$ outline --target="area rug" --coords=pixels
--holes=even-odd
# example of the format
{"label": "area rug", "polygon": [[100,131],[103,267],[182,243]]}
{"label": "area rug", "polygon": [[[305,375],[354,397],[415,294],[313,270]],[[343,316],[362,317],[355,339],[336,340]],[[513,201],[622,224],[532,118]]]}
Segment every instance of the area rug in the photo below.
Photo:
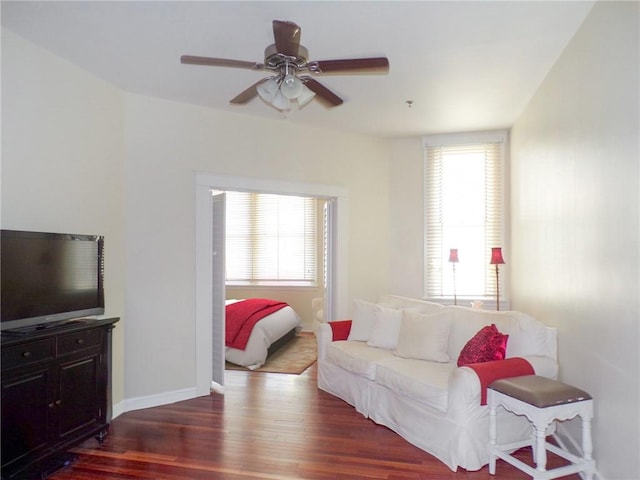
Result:
{"label": "area rug", "polygon": [[[309,332],[302,332],[267,358],[266,364],[252,372],[263,372],[293,374],[300,374],[303,372],[317,360],[317,352],[316,339],[314,334]],[[230,370],[236,370],[251,371],[243,367],[226,362],[225,369]]]}

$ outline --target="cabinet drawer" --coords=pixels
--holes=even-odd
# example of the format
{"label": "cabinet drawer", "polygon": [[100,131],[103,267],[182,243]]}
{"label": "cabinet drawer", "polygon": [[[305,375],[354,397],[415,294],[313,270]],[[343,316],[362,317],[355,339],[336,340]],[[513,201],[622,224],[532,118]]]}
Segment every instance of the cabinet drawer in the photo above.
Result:
{"label": "cabinet drawer", "polygon": [[2,370],[6,370],[11,368],[23,366],[42,361],[48,360],[53,358],[55,353],[54,344],[54,338],[49,338],[38,341],[30,342],[8,347],[3,347],[1,352]]}
{"label": "cabinet drawer", "polygon": [[90,349],[101,345],[102,339],[103,329],[91,329],[58,337],[57,344],[57,351],[58,355],[64,355],[87,349]]}

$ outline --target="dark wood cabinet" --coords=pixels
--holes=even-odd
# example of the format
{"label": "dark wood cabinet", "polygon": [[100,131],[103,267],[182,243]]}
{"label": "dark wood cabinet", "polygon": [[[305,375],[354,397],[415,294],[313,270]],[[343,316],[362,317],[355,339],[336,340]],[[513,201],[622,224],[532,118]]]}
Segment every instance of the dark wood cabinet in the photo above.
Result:
{"label": "dark wood cabinet", "polygon": [[28,472],[36,471],[51,460],[90,436],[95,435],[100,442],[106,434],[111,414],[110,373],[111,359],[111,332],[118,318],[76,320],[46,329],[17,334],[11,332],[3,333],[1,346],[1,455],[3,479],[24,478]]}

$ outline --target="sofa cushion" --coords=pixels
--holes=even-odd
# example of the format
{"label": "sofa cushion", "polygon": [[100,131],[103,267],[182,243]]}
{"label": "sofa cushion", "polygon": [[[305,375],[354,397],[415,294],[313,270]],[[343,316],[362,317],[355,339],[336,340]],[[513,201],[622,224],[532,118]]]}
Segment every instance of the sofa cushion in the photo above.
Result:
{"label": "sofa cushion", "polygon": [[376,321],[376,311],[380,308],[393,308],[389,305],[385,304],[378,304],[359,299],[354,299],[354,308],[352,318],[352,325],[348,340],[359,341],[367,341],[370,339],[373,328]]}
{"label": "sofa cushion", "polygon": [[455,362],[443,363],[412,359],[407,359],[395,357],[378,360],[376,367],[375,382],[389,389],[442,412],[446,412],[448,396],[448,379],[451,372],[456,368]]}
{"label": "sofa cushion", "polygon": [[470,364],[501,360],[505,359],[508,336],[501,333],[493,323],[480,329],[464,346],[457,361],[457,366],[462,366]]}
{"label": "sofa cushion", "polygon": [[510,336],[507,346],[506,357],[534,355],[544,355],[547,351],[547,336],[544,324],[521,312],[509,311],[500,312],[455,306],[445,307],[453,313],[447,352],[451,359],[457,359],[463,347],[482,327],[495,324],[499,331]]}
{"label": "sofa cushion", "polygon": [[376,304],[359,299],[354,299],[354,308],[352,318],[352,324],[348,339],[355,341],[368,341],[375,321],[375,305]]}
{"label": "sofa cushion", "polygon": [[377,305],[375,308],[375,321],[367,344],[372,347],[382,348],[392,350],[396,348],[397,344],[403,316],[403,311],[384,307]]}
{"label": "sofa cushion", "polygon": [[519,356],[542,355],[546,355],[549,350],[547,342],[547,332],[544,324],[532,317],[523,313],[518,312],[514,312],[510,322],[506,322],[502,325],[496,322],[496,325],[501,332],[509,335],[506,356],[507,358]]}
{"label": "sofa cushion", "polygon": [[376,362],[382,359],[393,357],[392,351],[368,346],[365,342],[351,341],[336,341],[328,345],[326,356],[327,361],[348,371],[354,374],[365,377],[371,380],[375,380],[376,370]]}
{"label": "sofa cushion", "polygon": [[394,354],[400,357],[435,361],[440,362],[448,362],[450,357],[446,354],[451,318],[451,314],[448,310],[429,314],[423,314],[411,309],[404,310],[397,345]]}

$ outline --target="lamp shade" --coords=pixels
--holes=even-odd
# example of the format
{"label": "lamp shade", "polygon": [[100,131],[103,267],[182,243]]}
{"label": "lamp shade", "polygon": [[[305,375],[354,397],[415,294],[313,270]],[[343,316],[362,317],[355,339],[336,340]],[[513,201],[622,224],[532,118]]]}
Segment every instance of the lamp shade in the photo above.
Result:
{"label": "lamp shade", "polygon": [[490,264],[504,264],[505,262],[502,256],[501,247],[492,247],[492,252]]}
{"label": "lamp shade", "polygon": [[303,83],[300,95],[297,98],[299,109],[307,104],[313,99],[316,94],[305,85]]}
{"label": "lamp shade", "polygon": [[449,260],[448,261],[452,263],[457,263],[459,262],[458,255],[458,250],[456,249],[450,249],[449,258]]}
{"label": "lamp shade", "polygon": [[278,90],[275,95],[271,103],[273,107],[281,111],[288,111],[291,107],[290,100],[284,96],[280,89]]}
{"label": "lamp shade", "polygon": [[268,103],[272,103],[279,89],[278,83],[275,77],[272,77],[257,86],[256,90],[258,94],[262,99]]}

